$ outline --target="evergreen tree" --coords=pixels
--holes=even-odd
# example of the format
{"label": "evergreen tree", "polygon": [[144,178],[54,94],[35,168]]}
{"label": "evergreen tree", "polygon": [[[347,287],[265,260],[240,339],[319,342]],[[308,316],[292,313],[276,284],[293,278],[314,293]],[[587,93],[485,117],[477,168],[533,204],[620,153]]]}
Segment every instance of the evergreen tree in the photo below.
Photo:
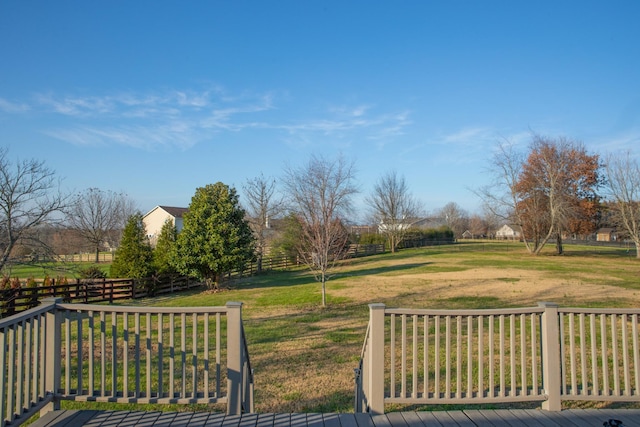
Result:
{"label": "evergreen tree", "polygon": [[254,259],[254,241],[251,229],[245,218],[245,211],[240,207],[236,190],[222,183],[218,182],[197,189],[190,203],[189,210],[183,217],[184,225],[177,238],[175,248],[172,255],[173,264],[180,273],[197,277],[204,281],[208,287],[217,289],[224,273],[238,267]]}
{"label": "evergreen tree", "polygon": [[121,243],[115,254],[115,258],[110,269],[110,277],[144,278],[150,276],[152,271],[152,251],[146,233],[141,213],[137,213],[129,217],[123,232]]}
{"label": "evergreen tree", "polygon": [[177,272],[171,263],[171,252],[173,251],[177,237],[177,231],[173,221],[167,220],[163,225],[155,247],[153,251],[153,268],[156,274],[161,275],[172,275]]}

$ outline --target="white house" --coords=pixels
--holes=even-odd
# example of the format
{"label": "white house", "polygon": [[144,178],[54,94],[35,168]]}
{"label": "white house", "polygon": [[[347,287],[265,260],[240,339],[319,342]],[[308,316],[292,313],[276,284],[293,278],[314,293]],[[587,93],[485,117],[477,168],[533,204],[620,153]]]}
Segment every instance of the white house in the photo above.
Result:
{"label": "white house", "polygon": [[188,208],[163,206],[157,206],[143,216],[143,222],[149,239],[152,245],[154,246],[160,234],[163,225],[169,220],[175,225],[177,231],[180,232],[183,227],[183,214],[188,211]]}
{"label": "white house", "polygon": [[519,240],[522,236],[522,228],[517,225],[512,225],[504,224],[500,229],[496,231],[496,239]]}

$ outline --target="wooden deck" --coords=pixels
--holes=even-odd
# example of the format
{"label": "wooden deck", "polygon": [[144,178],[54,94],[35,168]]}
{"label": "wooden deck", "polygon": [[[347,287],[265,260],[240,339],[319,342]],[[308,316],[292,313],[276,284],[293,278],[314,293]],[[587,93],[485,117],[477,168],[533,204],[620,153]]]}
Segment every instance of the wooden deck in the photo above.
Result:
{"label": "wooden deck", "polygon": [[552,412],[525,409],[509,410],[477,410],[414,412],[394,412],[375,416],[359,413],[322,414],[316,413],[270,414],[246,414],[239,416],[230,416],[220,413],[196,412],[165,412],[66,410],[50,412],[31,425],[35,427],[61,427],[65,426],[112,427],[118,426],[145,427],[188,427],[207,426],[240,427],[432,427],[510,426],[519,427],[530,426],[547,427],[560,426],[565,427],[606,426],[608,421],[613,419],[621,421],[624,427],[640,427],[640,409],[577,409]]}

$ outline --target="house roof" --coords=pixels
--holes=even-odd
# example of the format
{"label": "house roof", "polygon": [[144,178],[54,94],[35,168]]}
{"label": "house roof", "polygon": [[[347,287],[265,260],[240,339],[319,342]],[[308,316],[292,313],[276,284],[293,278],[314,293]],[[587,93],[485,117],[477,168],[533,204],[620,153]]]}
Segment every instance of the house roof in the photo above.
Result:
{"label": "house roof", "polygon": [[146,216],[147,216],[157,209],[161,209],[163,210],[175,218],[181,218],[188,210],[188,208],[179,207],[163,206],[159,205],[154,208],[145,215]]}

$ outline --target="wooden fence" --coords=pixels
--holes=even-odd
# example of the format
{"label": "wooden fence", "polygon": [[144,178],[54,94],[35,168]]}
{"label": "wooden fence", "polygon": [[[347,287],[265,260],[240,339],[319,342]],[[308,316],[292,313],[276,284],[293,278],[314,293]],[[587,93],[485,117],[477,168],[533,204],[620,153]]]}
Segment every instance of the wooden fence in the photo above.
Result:
{"label": "wooden fence", "polygon": [[6,317],[27,309],[36,307],[43,298],[52,297],[60,297],[65,302],[72,303],[89,303],[112,302],[122,299],[134,299],[186,290],[201,286],[201,282],[185,277],[158,279],[151,278],[139,279],[78,279],[74,282],[58,284],[53,280],[51,286],[23,287],[0,290],[0,317]]}

